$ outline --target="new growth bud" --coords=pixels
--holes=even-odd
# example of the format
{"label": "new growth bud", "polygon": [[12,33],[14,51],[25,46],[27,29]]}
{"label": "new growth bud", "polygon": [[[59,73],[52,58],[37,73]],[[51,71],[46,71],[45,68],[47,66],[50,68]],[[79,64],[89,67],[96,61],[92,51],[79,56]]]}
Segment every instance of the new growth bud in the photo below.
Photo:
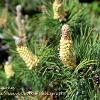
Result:
{"label": "new growth bud", "polygon": [[71,40],[71,37],[69,25],[65,24],[63,25],[61,30],[62,34],[61,34],[64,39],[68,39]]}
{"label": "new growth bud", "polygon": [[22,8],[22,6],[21,5],[17,5],[16,7],[16,11],[19,12],[21,12]]}
{"label": "new growth bud", "polygon": [[16,16],[17,14],[16,19],[16,24],[18,29],[18,33],[19,37],[24,37],[25,40],[26,37],[26,33],[25,24],[25,20],[21,17],[23,17],[21,12],[22,8],[22,7],[23,6],[19,5],[17,6],[16,7]]}

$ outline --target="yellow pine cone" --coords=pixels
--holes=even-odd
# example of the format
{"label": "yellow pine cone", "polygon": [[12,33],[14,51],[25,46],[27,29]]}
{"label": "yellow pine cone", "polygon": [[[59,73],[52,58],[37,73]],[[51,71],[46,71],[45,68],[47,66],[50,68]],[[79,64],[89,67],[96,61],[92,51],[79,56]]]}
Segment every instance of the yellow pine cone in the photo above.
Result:
{"label": "yellow pine cone", "polygon": [[0,28],[8,26],[7,25],[7,21],[8,13],[8,9],[6,8],[4,8],[2,14],[0,18]]}
{"label": "yellow pine cone", "polygon": [[12,68],[12,64],[7,62],[4,67],[5,73],[7,78],[10,78],[14,76],[14,72]]}
{"label": "yellow pine cone", "polygon": [[53,4],[53,9],[54,15],[54,19],[58,19],[60,21],[65,21],[66,19],[65,18],[66,14],[64,10],[63,5],[61,2],[61,0],[55,0]]}
{"label": "yellow pine cone", "polygon": [[76,61],[74,53],[73,44],[73,42],[70,36],[71,36],[69,30],[67,28],[69,27],[65,25],[62,27],[62,36],[60,42],[60,51],[59,52],[60,58],[63,64],[66,66],[70,69],[74,69],[76,66]]}
{"label": "yellow pine cone", "polygon": [[20,56],[26,64],[29,69],[30,70],[35,67],[36,67],[38,63],[38,59],[37,56],[33,55],[32,52],[29,51],[27,47],[23,46],[17,46],[17,52],[18,52]]}

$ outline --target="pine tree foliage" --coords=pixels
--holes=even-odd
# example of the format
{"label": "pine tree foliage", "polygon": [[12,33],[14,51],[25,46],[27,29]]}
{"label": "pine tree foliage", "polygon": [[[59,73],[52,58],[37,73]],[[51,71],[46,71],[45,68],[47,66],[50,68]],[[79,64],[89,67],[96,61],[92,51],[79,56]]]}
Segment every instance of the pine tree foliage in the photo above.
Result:
{"label": "pine tree foliage", "polygon": [[[0,63],[0,92],[7,91],[5,92],[23,93],[27,93],[30,91],[34,93],[59,93],[57,94],[59,95],[54,95],[55,100],[99,100],[100,96],[100,32],[100,27],[99,29],[100,20],[99,16],[95,13],[92,11],[91,13],[91,7],[86,4],[81,4],[76,0],[61,0],[65,11],[67,15],[65,20],[61,22],[61,21],[54,19],[53,6],[53,4],[54,0],[47,0],[49,1],[43,0],[17,0],[13,1],[9,1],[9,12],[7,20],[7,26],[5,27],[0,27],[0,34],[3,34],[5,38],[4,40],[6,44],[10,45],[9,54],[13,57],[12,62],[11,62],[14,73],[13,77],[7,79],[6,76],[4,69],[4,62],[2,66]],[[36,10],[38,8],[40,12],[38,13],[33,13],[32,17],[29,14],[27,18],[23,14],[23,17],[25,19],[26,37],[27,37],[25,43],[26,46],[30,52],[38,57],[39,61],[37,65],[34,69],[30,70],[28,69],[27,64],[25,64],[24,60],[22,60],[18,53],[16,49],[16,45],[14,41],[13,36],[18,36],[18,31],[17,26],[15,20],[16,15],[16,11],[15,9],[17,4],[21,4],[23,8],[24,9],[30,11],[30,9]],[[64,24],[69,25],[71,32],[70,34],[72,38],[74,51],[75,52],[76,60],[76,65],[75,69],[71,70],[68,69],[70,68],[65,67],[61,60],[59,56],[60,44],[61,32],[61,28]],[[6,96],[0,96],[1,100],[5,99],[9,100],[13,100],[16,98],[17,100],[21,100],[19,96],[8,96],[4,95]],[[3,1],[0,5],[0,11],[3,11],[4,7]],[[3,87],[13,87],[15,88],[11,90],[9,89],[4,90]],[[28,96],[23,96],[27,100],[28,100]],[[35,98],[31,100],[37,100],[38,97],[34,97]],[[1,14],[0,16],[2,16],[2,12]],[[42,99],[45,100],[47,99]]]}

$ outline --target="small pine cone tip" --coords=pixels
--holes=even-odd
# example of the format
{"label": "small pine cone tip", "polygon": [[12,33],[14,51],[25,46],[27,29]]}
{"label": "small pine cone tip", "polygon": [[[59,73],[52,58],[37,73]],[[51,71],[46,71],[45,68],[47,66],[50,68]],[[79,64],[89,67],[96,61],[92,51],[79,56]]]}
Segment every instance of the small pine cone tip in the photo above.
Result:
{"label": "small pine cone tip", "polygon": [[65,24],[62,26],[61,32],[62,30],[62,33],[66,33],[69,32],[69,28],[70,30],[69,25]]}
{"label": "small pine cone tip", "polygon": [[71,36],[69,36],[70,34],[70,30],[69,25],[65,24],[64,24],[61,29],[62,34],[61,32],[62,37],[66,38],[69,37]]}
{"label": "small pine cone tip", "polygon": [[17,5],[16,7],[16,11],[21,12],[22,8],[22,6],[21,5]]}

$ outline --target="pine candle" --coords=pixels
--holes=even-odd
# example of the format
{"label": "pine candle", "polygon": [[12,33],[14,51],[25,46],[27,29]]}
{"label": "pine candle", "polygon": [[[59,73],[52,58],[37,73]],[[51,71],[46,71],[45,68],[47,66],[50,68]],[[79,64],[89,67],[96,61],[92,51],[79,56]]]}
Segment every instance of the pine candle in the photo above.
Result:
{"label": "pine candle", "polygon": [[67,25],[63,25],[61,30],[62,32],[62,34],[60,42],[60,53],[59,51],[61,62],[62,60],[62,63],[70,69],[74,69],[76,66],[76,61],[73,48],[73,43],[69,29],[69,26]]}
{"label": "pine candle", "polygon": [[53,4],[53,9],[54,15],[54,19],[58,19],[60,21],[65,21],[66,19],[65,18],[66,14],[64,10],[63,5],[61,2],[61,0],[55,0]]}
{"label": "pine candle", "polygon": [[16,15],[17,15],[15,20],[16,22],[16,23],[18,30],[18,35],[21,37],[26,38],[26,34],[25,23],[24,19],[22,19],[22,12],[21,14],[22,6],[21,5],[17,5],[16,8]]}
{"label": "pine candle", "polygon": [[0,18],[0,28],[5,27],[7,26],[7,22],[8,14],[8,9],[6,8],[4,8],[2,12],[2,14]]}
{"label": "pine candle", "polygon": [[14,76],[14,72],[12,68],[12,64],[11,61],[7,61],[4,66],[5,73],[7,78],[10,78]]}
{"label": "pine candle", "polygon": [[16,36],[12,37],[15,39],[15,42],[17,46],[16,45],[16,49],[20,56],[26,64],[26,65],[29,69],[30,70],[36,66],[37,66],[39,60],[38,60],[37,56],[33,55],[31,51],[30,52],[26,46],[24,46],[23,41],[24,40],[22,40],[18,37],[14,37]]}

